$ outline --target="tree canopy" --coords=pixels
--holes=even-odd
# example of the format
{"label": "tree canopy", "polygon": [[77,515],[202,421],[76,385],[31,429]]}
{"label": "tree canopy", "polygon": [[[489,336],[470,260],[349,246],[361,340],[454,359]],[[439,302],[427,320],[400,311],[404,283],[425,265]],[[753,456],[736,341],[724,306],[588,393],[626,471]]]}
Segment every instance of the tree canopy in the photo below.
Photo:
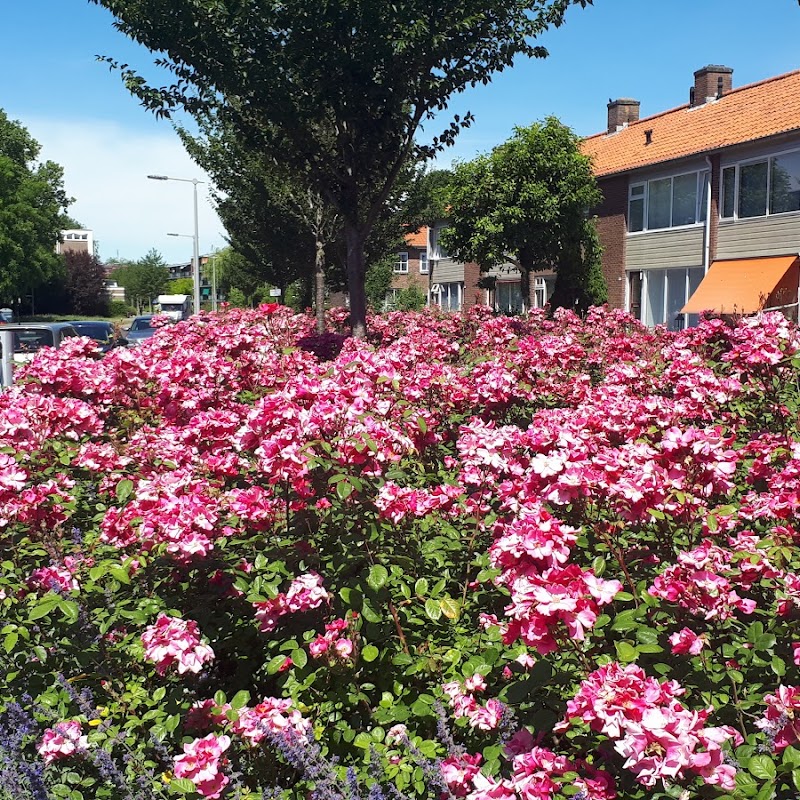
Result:
{"label": "tree canopy", "polygon": [[556,272],[556,287],[550,305],[585,308],[589,305],[605,302],[607,297],[600,267],[600,248],[593,220],[588,217],[589,210],[600,201],[601,195],[591,168],[591,161],[580,152],[580,139],[556,118],[550,117],[545,122],[517,129],[511,138],[485,155],[456,166],[450,184],[449,227],[442,232],[442,244],[455,259],[477,262],[484,271],[509,262],[521,272],[523,301],[529,303],[529,275],[535,271],[552,270]]}
{"label": "tree canopy", "polygon": [[66,292],[71,313],[80,314],[103,314],[107,312],[108,306],[108,300],[105,289],[105,272],[104,267],[95,255],[87,252],[65,252],[64,257],[66,268]]}
{"label": "tree canopy", "polygon": [[269,156],[310,179],[315,189],[341,217],[347,249],[347,272],[354,334],[365,333],[365,244],[403,167],[413,155],[428,159],[448,144],[473,118],[455,116],[420,143],[416,141],[422,125],[445,108],[452,95],[478,83],[488,83],[493,74],[511,66],[517,55],[543,56],[547,53],[532,40],[549,26],[561,24],[569,5],[587,6],[591,0],[403,0],[391,3],[361,0],[345,3],[324,3],[317,0],[265,0],[256,4],[224,0],[91,0],[114,13],[118,29],[156,53],[175,77],[172,85],[157,90],[126,65],[118,65],[128,88],[150,109],[165,115],[179,108],[193,114],[218,113]]}
{"label": "tree canopy", "polygon": [[138,312],[145,306],[150,306],[154,298],[165,291],[169,284],[170,280],[166,262],[156,249],[152,248],[146,255],[136,261],[125,263],[112,272],[111,278],[124,288],[127,302],[136,305]]}
{"label": "tree canopy", "polygon": [[0,109],[0,300],[8,302],[29,293],[57,274],[63,264],[54,250],[66,218],[65,214],[69,201],[63,187],[63,169],[52,161],[38,163],[40,146],[20,123],[12,120]]}

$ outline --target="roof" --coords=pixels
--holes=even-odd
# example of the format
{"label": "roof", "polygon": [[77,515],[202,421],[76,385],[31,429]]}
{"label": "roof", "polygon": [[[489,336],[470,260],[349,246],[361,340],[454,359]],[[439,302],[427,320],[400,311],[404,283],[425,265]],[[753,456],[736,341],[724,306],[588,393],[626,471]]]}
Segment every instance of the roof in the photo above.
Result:
{"label": "roof", "polygon": [[426,248],[428,243],[428,230],[427,226],[423,226],[418,231],[405,234],[405,242],[407,246],[411,247]]}
{"label": "roof", "polygon": [[73,328],[72,322],[39,322],[33,321],[31,322],[26,322],[10,323],[0,326],[0,332],[4,331],[26,329],[35,329],[60,330],[66,328]]}
{"label": "roof", "polygon": [[[800,70],[731,90],[719,99],[692,107],[685,105],[632,123],[618,132],[597,134],[583,140],[582,151],[593,158],[595,176],[602,177],[691,156],[704,154],[732,146],[759,140],[800,129]],[[646,131],[650,131],[650,144],[646,143]]]}
{"label": "roof", "polygon": [[[798,261],[798,256],[794,254],[782,256],[715,261],[680,313],[699,313],[703,311],[712,311],[725,314],[748,314],[764,309],[779,285]],[[797,278],[793,276],[792,282],[796,299]]]}

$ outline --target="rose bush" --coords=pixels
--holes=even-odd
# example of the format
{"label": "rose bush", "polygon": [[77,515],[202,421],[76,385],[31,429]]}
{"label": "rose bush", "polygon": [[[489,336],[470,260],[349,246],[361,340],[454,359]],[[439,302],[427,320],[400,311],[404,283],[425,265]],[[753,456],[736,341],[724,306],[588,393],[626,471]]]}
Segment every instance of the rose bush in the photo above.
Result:
{"label": "rose bush", "polygon": [[798,430],[800,334],[775,313],[729,325],[713,319],[682,333],[645,329],[623,313],[596,309],[583,321],[568,313],[508,320],[477,308],[463,316],[394,313],[371,319],[372,341],[347,340],[339,312],[329,315],[335,333],[316,338],[310,318],[269,306],[198,317],[160,330],[140,348],[101,354],[83,338],[40,353],[0,402],[0,798],[271,797],[448,797],[517,800],[679,797],[784,798],[800,792],[800,528],[800,437]]}

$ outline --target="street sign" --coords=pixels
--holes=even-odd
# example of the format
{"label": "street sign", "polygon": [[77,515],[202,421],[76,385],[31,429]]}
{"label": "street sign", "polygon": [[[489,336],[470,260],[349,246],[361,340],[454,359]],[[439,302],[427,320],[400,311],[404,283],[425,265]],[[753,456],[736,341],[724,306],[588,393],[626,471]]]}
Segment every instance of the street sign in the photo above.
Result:
{"label": "street sign", "polygon": [[269,294],[272,297],[280,297],[281,295],[281,289],[279,288],[274,288],[270,289]]}

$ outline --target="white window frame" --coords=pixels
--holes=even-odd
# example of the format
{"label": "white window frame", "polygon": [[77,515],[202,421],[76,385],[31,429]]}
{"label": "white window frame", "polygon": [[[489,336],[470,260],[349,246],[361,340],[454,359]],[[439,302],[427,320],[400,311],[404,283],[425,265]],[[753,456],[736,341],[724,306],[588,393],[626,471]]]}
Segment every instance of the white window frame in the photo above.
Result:
{"label": "white window frame", "polygon": [[419,255],[419,270],[420,274],[429,274],[429,265],[428,254],[425,252],[421,252]]}
{"label": "white window frame", "polygon": [[[665,273],[665,283],[660,316],[663,321],[653,325],[666,325],[669,329],[669,321],[667,317],[669,297],[667,282],[669,273],[677,273],[683,270],[684,276],[684,303],[688,302],[691,296],[690,269],[702,269],[701,264],[691,267],[659,267],[641,270],[641,298],[640,302],[641,316],[640,322],[645,323],[645,310],[649,303],[649,282],[653,272]],[[679,314],[683,319],[683,330],[690,326],[691,322],[697,320],[697,314]],[[629,296],[625,304],[630,302]],[[630,292],[627,286],[625,292]],[[625,306],[630,310],[629,305]]]}
{"label": "white window frame", "polygon": [[409,270],[409,253],[405,251],[398,253],[398,261],[395,262],[393,272],[396,274],[407,274]]}
{"label": "white window frame", "polygon": [[542,277],[536,277],[534,280],[534,290],[533,294],[534,300],[534,308],[544,308],[547,304],[548,299],[547,294],[547,285],[545,279]]}
{"label": "white window frame", "polygon": [[[706,221],[701,217],[705,214],[706,206],[702,196],[708,174],[708,169],[698,169],[671,175],[666,175],[652,178],[645,181],[637,181],[629,184],[626,224],[630,225],[631,213],[631,202],[643,200],[643,229],[635,231],[628,230],[628,235],[633,235],[661,231],[691,228],[704,225]],[[673,210],[674,180],[692,174],[696,175],[695,222],[681,225],[670,225],[665,227],[649,228],[650,192],[650,183],[655,181],[670,180],[670,204],[669,215],[671,224]],[[632,190],[644,187],[643,194],[634,196]]]}
{"label": "white window frame", "polygon": [[[799,214],[800,210],[776,212],[770,211],[772,182],[773,160],[785,156],[800,153],[800,148],[790,149],[728,163],[720,164],[720,189],[719,218],[726,221],[743,219],[744,220],[759,219],[765,217],[773,217],[784,216],[788,214]],[[740,193],[740,181],[741,167],[761,163],[767,161],[766,214],[747,217],[739,217]],[[732,216],[723,216],[724,196],[723,171],[730,168],[734,168],[734,207]]]}

